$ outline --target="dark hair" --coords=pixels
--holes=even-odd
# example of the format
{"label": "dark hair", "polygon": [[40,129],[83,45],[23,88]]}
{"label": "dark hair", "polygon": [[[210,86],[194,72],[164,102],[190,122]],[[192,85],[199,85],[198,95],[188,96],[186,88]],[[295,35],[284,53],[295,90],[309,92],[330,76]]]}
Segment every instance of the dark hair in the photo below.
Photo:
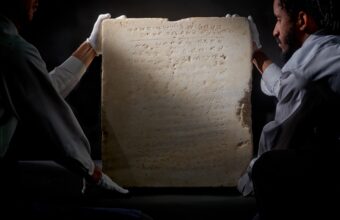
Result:
{"label": "dark hair", "polygon": [[296,19],[299,12],[303,11],[312,17],[315,21],[320,29],[324,29],[327,33],[332,34],[340,34],[340,0],[280,0],[281,7],[284,8],[292,19]]}

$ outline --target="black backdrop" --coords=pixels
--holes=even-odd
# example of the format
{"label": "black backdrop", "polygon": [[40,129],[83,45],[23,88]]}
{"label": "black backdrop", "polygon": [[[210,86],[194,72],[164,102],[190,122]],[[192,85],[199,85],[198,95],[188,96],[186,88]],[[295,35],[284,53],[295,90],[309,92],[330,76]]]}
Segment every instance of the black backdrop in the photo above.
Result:
{"label": "black backdrop", "polygon": [[[280,63],[279,51],[271,34],[275,21],[272,11],[272,0],[257,1],[245,0],[148,0],[91,0],[87,1],[75,0],[40,0],[39,9],[31,25],[24,30],[23,36],[37,47],[46,63],[49,70],[58,65],[68,58],[72,53],[89,35],[98,15],[102,13],[110,13],[114,17],[124,14],[128,17],[164,17],[174,20],[188,17],[209,16],[224,16],[228,13],[244,16],[252,15],[258,27],[264,49],[275,62]],[[83,79],[72,93],[66,99],[73,109],[92,145],[92,155],[94,159],[100,159],[101,133],[100,126],[101,58],[97,57],[91,65]],[[33,124],[29,128],[20,128],[13,143],[19,150],[21,159],[51,159],[49,145],[41,133]],[[254,70],[252,99],[253,109],[253,131],[255,151],[262,126],[272,118],[275,100],[262,94],[259,88],[260,78],[258,72]]]}

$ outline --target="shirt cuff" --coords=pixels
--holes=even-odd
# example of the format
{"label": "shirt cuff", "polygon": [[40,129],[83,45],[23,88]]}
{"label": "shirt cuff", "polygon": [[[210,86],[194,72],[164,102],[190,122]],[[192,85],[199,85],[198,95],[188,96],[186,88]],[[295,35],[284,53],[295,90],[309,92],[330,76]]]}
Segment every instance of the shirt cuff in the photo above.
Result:
{"label": "shirt cuff", "polygon": [[272,87],[274,86],[278,79],[279,81],[281,74],[281,68],[276,65],[277,64],[272,63],[266,68],[262,75],[263,80],[265,81],[268,86]]}
{"label": "shirt cuff", "polygon": [[282,74],[281,68],[276,65],[277,64],[272,63],[266,68],[262,75],[262,79],[266,86],[267,90],[269,90],[272,94],[276,95],[279,84],[278,85],[281,76]]}
{"label": "shirt cuff", "polygon": [[85,73],[86,69],[87,69],[85,64],[80,60],[77,58],[73,56],[70,56],[62,65],[64,66],[62,67],[66,69],[70,72],[75,73],[81,73],[81,74]]}

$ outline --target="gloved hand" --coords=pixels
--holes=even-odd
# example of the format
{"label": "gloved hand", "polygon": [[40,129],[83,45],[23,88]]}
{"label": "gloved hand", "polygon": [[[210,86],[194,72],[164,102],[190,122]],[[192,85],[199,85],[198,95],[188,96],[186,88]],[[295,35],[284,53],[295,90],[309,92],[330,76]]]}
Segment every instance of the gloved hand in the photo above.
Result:
{"label": "gloved hand", "polygon": [[123,188],[116,183],[109,177],[105,174],[99,166],[95,165],[94,170],[92,174],[83,178],[83,186],[82,193],[85,194],[101,191],[101,192],[105,191],[106,193],[110,192],[112,193],[127,194],[130,192],[129,191]]}
{"label": "gloved hand", "polygon": [[103,172],[101,178],[97,184],[97,186],[103,189],[111,191],[116,191],[120,193],[125,194],[129,193],[129,191],[128,190],[123,188],[116,183],[109,177],[105,174]]}
{"label": "gloved hand", "polygon": [[89,37],[87,38],[87,42],[90,43],[90,44],[95,51],[96,51],[97,55],[99,55],[102,53],[101,46],[101,32],[102,22],[103,20],[111,18],[111,16],[108,12],[107,14],[100,14],[97,19],[94,25],[91,33]]}
{"label": "gloved hand", "polygon": [[[94,50],[95,50],[97,55],[101,55],[102,54],[102,50],[101,46],[102,42],[101,36],[102,22],[107,19],[111,18],[111,16],[108,12],[107,14],[100,14],[97,19],[94,25],[91,33],[89,37],[87,38],[87,42],[89,42]],[[124,15],[122,15],[116,18],[117,19],[124,19],[127,17]]]}
{"label": "gloved hand", "polygon": [[[248,16],[248,19],[250,27],[252,39],[254,43],[255,49],[254,47],[254,51],[255,51],[262,48],[262,46],[260,41],[259,34],[257,27],[252,17],[253,16]],[[227,13],[226,18],[232,18],[237,17],[240,15],[234,14],[232,15],[228,14]]]}
{"label": "gloved hand", "polygon": [[253,16],[248,16],[249,23],[252,36],[253,41],[255,44],[256,48],[254,48],[254,51],[262,48],[261,41],[260,43],[259,33],[256,25],[252,17]]}
{"label": "gloved hand", "polygon": [[239,17],[239,15],[238,14],[234,14],[232,15],[228,14],[224,17],[229,18]]}
{"label": "gloved hand", "polygon": [[121,15],[115,18],[116,19],[124,19],[128,18],[124,15]]}

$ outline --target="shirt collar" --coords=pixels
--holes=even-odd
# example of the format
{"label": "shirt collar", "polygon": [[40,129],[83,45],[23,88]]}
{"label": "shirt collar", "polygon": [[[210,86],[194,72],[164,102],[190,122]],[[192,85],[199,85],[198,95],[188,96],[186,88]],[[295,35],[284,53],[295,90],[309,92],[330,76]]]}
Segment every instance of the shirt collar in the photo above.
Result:
{"label": "shirt collar", "polygon": [[11,35],[18,35],[18,31],[16,27],[12,21],[5,16],[1,14],[0,15],[0,33],[3,33]]}
{"label": "shirt collar", "polygon": [[308,37],[303,44],[302,47],[309,44],[311,42],[315,39],[321,36],[327,35],[327,33],[322,29],[320,30],[319,30],[315,32],[309,36]]}

